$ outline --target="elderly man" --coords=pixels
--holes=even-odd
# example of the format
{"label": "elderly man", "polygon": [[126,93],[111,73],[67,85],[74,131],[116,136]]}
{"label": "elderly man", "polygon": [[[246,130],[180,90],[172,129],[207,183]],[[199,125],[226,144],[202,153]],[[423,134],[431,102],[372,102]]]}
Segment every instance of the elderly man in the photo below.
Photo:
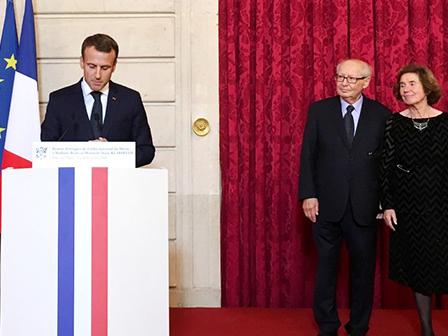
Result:
{"label": "elderly man", "polygon": [[351,299],[350,321],[344,326],[349,335],[365,335],[367,331],[372,307],[375,264],[376,229],[376,219],[379,203],[379,191],[377,165],[381,149],[385,123],[391,111],[379,103],[364,96],[361,92],[370,85],[371,69],[365,62],[355,59],[349,59],[337,64],[335,78],[338,96],[333,97],[314,102],[310,107],[302,145],[299,193],[305,215],[314,224],[313,231],[318,253],[318,261],[314,299],[314,315],[322,336],[336,335],[340,325],[336,305],[336,288],[338,263],[342,238],[346,241],[350,255]]}

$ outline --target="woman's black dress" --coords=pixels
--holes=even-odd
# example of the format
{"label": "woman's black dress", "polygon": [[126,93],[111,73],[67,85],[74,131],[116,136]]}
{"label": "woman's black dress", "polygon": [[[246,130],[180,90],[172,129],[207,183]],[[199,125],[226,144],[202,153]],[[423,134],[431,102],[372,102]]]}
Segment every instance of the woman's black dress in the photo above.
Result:
{"label": "woman's black dress", "polygon": [[[427,119],[410,119],[395,112],[388,121],[386,128],[385,139],[381,168],[382,209],[395,209],[398,223],[396,230],[391,232],[389,274],[391,279],[398,281],[421,293],[448,293],[448,113],[443,113],[435,117]],[[422,127],[427,120],[427,128],[419,130],[413,124],[419,122]]]}

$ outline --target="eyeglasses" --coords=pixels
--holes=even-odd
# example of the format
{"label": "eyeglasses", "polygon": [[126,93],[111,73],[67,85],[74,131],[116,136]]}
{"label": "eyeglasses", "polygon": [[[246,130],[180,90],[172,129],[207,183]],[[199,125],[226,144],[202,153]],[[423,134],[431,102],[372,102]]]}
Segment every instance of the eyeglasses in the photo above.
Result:
{"label": "eyeglasses", "polygon": [[360,77],[345,76],[337,74],[335,76],[335,80],[338,82],[342,82],[345,80],[347,80],[347,83],[352,84],[358,83],[357,82],[358,80],[362,80],[366,78],[368,76]]}

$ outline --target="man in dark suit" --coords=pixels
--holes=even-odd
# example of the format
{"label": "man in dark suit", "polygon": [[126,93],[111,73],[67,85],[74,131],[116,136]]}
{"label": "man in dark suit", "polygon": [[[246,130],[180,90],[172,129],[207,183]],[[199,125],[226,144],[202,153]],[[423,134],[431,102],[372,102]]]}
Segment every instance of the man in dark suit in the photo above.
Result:
{"label": "man in dark suit", "polygon": [[321,100],[311,104],[302,144],[299,196],[303,203],[303,209],[307,218],[314,222],[313,231],[318,253],[318,261],[314,299],[314,315],[320,330],[320,335],[336,335],[340,325],[336,305],[336,289],[337,271],[342,237],[347,242],[350,259],[351,303],[350,321],[344,326],[349,335],[365,335],[367,331],[372,307],[375,265],[376,227],[376,217],[379,205],[379,192],[377,166],[381,148],[385,123],[390,113],[388,109],[379,103],[362,95],[362,91],[369,85],[371,70],[367,63],[355,59],[348,59],[337,65],[335,78],[338,96]]}
{"label": "man in dark suit", "polygon": [[136,145],[136,167],[148,164],[154,159],[155,149],[142,100],[138,92],[124,86],[115,83],[110,80],[116,66],[119,48],[117,42],[109,36],[104,34],[96,34],[86,38],[82,45],[82,55],[80,59],[80,64],[83,71],[83,77],[79,82],[51,93],[44,121],[41,127],[41,141],[134,141]]}

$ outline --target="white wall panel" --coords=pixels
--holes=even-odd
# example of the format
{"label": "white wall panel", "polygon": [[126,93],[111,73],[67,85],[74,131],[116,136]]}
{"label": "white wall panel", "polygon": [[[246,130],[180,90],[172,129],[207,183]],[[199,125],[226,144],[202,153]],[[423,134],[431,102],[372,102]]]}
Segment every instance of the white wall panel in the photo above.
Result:
{"label": "white wall panel", "polygon": [[[191,2],[191,38],[190,42],[191,50],[191,76],[192,90],[191,94],[192,120],[202,116],[210,122],[210,133],[205,137],[193,137],[192,141],[193,191],[194,226],[192,235],[193,245],[193,288],[220,288],[220,268],[215,266],[220,263],[220,237],[219,233],[220,203],[219,140],[218,71],[218,17],[216,13],[216,2],[202,0]],[[210,50],[208,57],[204,57],[203,50]]]}
{"label": "white wall panel", "polygon": [[176,147],[176,131],[175,133],[176,125],[176,107],[173,105],[155,105],[145,104],[145,108],[148,116],[148,120],[151,127],[153,138],[154,146],[169,147]]}
{"label": "white wall panel", "polygon": [[154,168],[165,168],[168,170],[169,188],[169,192],[176,192],[176,149],[158,148],[156,151],[155,158],[149,167]]}
{"label": "white wall panel", "polygon": [[174,57],[174,28],[175,22],[174,17],[162,16],[147,16],[137,15],[60,15],[56,16],[46,15],[37,17],[37,22],[39,42],[38,58],[68,58],[79,57],[81,53],[81,45],[85,37],[99,32],[111,35],[119,45],[119,56],[124,57]]}
{"label": "white wall panel", "polygon": [[[175,99],[175,64],[172,62],[153,62],[146,60],[140,60],[136,61],[119,59],[116,70],[112,78],[116,82],[127,86],[139,91],[144,102],[158,101],[167,102],[173,102]],[[48,96],[50,92],[78,81],[82,76],[82,71],[80,68],[78,60],[57,60],[59,61],[45,62],[39,62],[38,70],[39,82],[39,98],[41,102],[48,102]]]}
{"label": "white wall panel", "polygon": [[34,0],[33,2],[36,13],[72,13],[113,12],[174,12],[174,0],[105,0],[56,0],[52,1],[44,0]]}

